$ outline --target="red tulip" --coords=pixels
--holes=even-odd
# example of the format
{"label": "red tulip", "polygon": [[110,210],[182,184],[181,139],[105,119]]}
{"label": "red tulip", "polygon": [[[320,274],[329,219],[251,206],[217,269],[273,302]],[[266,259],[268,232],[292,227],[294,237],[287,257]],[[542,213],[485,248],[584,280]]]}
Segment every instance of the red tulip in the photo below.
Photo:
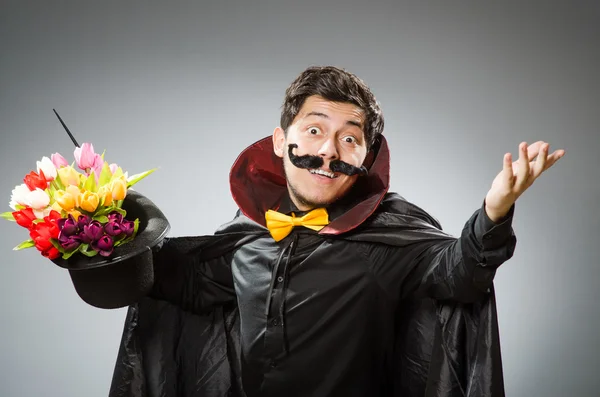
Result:
{"label": "red tulip", "polygon": [[36,218],[32,208],[26,208],[18,211],[12,212],[14,218],[19,225],[28,229],[32,228],[32,223]]}
{"label": "red tulip", "polygon": [[49,259],[55,259],[59,257],[60,255],[60,251],[56,248],[53,246],[50,250],[42,252],[42,254],[43,256],[48,258]]}
{"label": "red tulip", "polygon": [[32,171],[27,175],[25,176],[24,181],[30,191],[34,191],[37,187],[44,191],[48,187],[48,183],[42,170],[40,170],[40,175]]}
{"label": "red tulip", "polygon": [[34,223],[30,229],[30,236],[34,243],[36,248],[40,251],[43,256],[50,259],[54,259],[59,256],[60,252],[52,245],[50,239],[58,239],[60,231],[56,221],[60,218],[60,214],[56,211],[52,210],[49,215],[43,218],[43,222]]}
{"label": "red tulip", "polygon": [[61,215],[60,212],[53,210],[51,210],[49,214],[45,217],[44,216],[44,221],[49,222],[50,222],[55,225],[56,225],[58,220],[61,219]]}

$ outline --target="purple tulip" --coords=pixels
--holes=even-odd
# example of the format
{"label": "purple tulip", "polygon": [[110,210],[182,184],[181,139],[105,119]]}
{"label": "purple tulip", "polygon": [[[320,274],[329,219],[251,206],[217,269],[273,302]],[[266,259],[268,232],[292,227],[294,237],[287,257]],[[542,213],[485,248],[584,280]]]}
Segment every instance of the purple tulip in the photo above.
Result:
{"label": "purple tulip", "polygon": [[58,219],[57,224],[61,233],[63,233],[67,236],[75,235],[78,231],[78,224],[77,222],[71,214],[70,215],[69,213],[68,218],[62,218]]}
{"label": "purple tulip", "polygon": [[86,226],[91,222],[91,218],[89,216],[85,215],[81,214],[83,215],[79,215],[77,222],[79,227],[81,231],[85,225]]}
{"label": "purple tulip", "polygon": [[117,236],[123,232],[121,226],[118,222],[114,221],[110,221],[104,226],[104,230],[108,235],[113,236]]}
{"label": "purple tulip", "polygon": [[100,237],[97,241],[92,243],[92,248],[98,252],[101,256],[105,256],[106,257],[110,255],[113,251],[113,241],[111,237],[107,235],[103,235],[105,236]]}
{"label": "purple tulip", "polygon": [[82,240],[87,243],[94,242],[98,240],[103,236],[104,232],[102,225],[97,221],[91,221],[89,225],[84,226],[83,229]]}
{"label": "purple tulip", "polygon": [[[59,218],[56,222],[57,225],[62,232],[63,226],[64,228],[64,223],[69,219],[67,218]],[[69,215],[70,217],[70,214]]]}
{"label": "purple tulip", "polygon": [[76,235],[68,236],[65,234],[61,232],[58,237],[59,242],[62,248],[68,251],[76,248],[80,245],[82,241],[81,237],[80,237]]}
{"label": "purple tulip", "polygon": [[126,220],[125,219],[121,225],[121,229],[123,233],[125,233],[126,236],[129,237],[133,234],[135,225],[133,221]]}
{"label": "purple tulip", "polygon": [[112,212],[107,216],[109,221],[113,221],[119,224],[123,221],[123,217],[121,213],[114,211],[116,212]]}

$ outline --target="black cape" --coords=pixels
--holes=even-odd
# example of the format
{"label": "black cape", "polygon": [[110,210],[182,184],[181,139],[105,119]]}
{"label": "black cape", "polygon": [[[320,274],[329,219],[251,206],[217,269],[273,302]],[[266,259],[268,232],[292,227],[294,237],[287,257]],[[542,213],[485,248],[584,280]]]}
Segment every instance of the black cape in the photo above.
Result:
{"label": "black cape", "polygon": [[[155,255],[157,285],[152,295],[131,306],[128,311],[109,396],[198,396],[243,396],[239,311],[233,289],[229,290],[221,284],[212,284],[210,280],[231,278],[229,269],[224,268],[202,278],[202,284],[182,287],[185,271],[206,272],[202,264],[233,252],[241,246],[268,233],[241,198],[236,197],[236,166],[232,170],[232,192],[242,210],[235,219],[211,236],[168,238]],[[513,236],[510,243],[503,246],[500,253],[491,251],[486,266],[478,267],[475,276],[486,286],[475,303],[462,303],[420,298],[403,302],[398,313],[397,333],[393,349],[393,372],[383,395],[440,397],[467,396],[504,396],[504,391],[495,297],[491,281],[498,265],[512,255],[516,241]],[[424,211],[396,195],[387,193],[387,181],[381,184],[371,181],[373,194],[366,194],[361,203],[367,210],[364,218],[353,216],[360,221],[351,227],[336,227],[335,234],[348,241],[375,242],[401,247],[415,237],[415,229],[420,239],[444,240],[451,238],[442,232],[439,223]],[[254,145],[262,150],[268,149],[268,141],[263,140]],[[201,288],[203,292],[202,303],[193,291]],[[380,142],[378,158],[388,149]],[[241,156],[236,163],[246,166],[245,157]],[[377,168],[377,159],[372,159],[371,171]],[[274,204],[267,198],[263,205],[268,208]],[[433,226],[423,231],[423,223]]]}

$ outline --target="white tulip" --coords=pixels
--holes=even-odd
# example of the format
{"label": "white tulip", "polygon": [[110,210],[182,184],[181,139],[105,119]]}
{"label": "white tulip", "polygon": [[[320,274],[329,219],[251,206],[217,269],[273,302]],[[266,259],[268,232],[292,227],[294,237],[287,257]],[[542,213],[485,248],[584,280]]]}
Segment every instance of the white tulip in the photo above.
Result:
{"label": "white tulip", "polygon": [[46,208],[41,210],[34,209],[32,210],[37,219],[42,219],[47,216],[49,215],[52,210],[51,206]]}
{"label": "white tulip", "polygon": [[57,175],[57,171],[55,166],[51,159],[45,156],[43,156],[41,161],[37,161],[37,171],[39,174],[40,170],[42,170],[46,179],[46,180],[50,181],[55,179]]}
{"label": "white tulip", "polygon": [[33,209],[34,213],[38,219],[42,219],[45,215],[44,214],[44,210],[48,209],[50,198],[48,194],[43,190],[37,188],[33,191],[30,191],[27,200],[27,205]]}
{"label": "white tulip", "polygon": [[15,211],[17,210],[16,206],[17,204],[22,205],[27,205],[27,201],[30,191],[26,184],[22,184],[16,186],[12,191],[9,206]]}

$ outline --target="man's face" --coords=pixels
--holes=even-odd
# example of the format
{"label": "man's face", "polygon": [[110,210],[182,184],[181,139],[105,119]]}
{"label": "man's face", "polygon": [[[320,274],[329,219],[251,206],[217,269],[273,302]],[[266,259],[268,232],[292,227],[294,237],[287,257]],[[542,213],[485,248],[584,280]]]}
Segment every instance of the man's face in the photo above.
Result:
{"label": "man's face", "polygon": [[[345,195],[352,186],[358,176],[349,176],[339,173],[331,173],[329,166],[330,161],[338,159],[360,168],[368,152],[364,134],[364,112],[357,106],[349,103],[331,102],[319,96],[311,96],[306,99],[304,104],[288,129],[287,137],[281,128],[276,128],[273,135],[274,148],[276,155],[283,158],[285,174],[291,199],[300,210],[308,210],[333,203]],[[288,144],[297,144],[298,148],[292,150],[296,156],[309,155],[319,156],[325,161],[320,170],[330,175],[317,174],[317,170],[299,169],[290,162],[288,151]]]}

